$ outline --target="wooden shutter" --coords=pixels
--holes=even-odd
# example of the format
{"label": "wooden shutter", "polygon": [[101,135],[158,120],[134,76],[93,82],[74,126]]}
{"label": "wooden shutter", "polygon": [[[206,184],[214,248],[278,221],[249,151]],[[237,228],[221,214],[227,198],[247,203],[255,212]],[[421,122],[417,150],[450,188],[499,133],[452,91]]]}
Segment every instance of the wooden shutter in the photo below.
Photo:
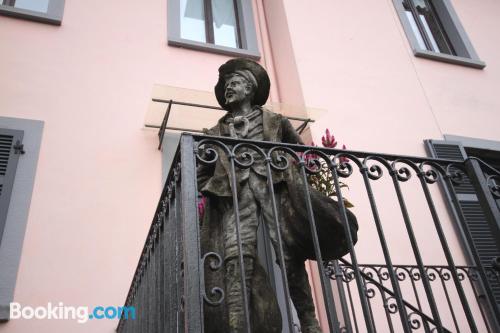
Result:
{"label": "wooden shutter", "polygon": [[2,239],[3,233],[5,227],[9,204],[19,157],[23,151],[22,150],[22,141],[24,132],[19,130],[0,129],[0,244]]}
{"label": "wooden shutter", "polygon": [[[463,184],[457,185],[453,185],[468,230],[460,226],[460,220],[455,211],[454,213],[459,228],[462,232],[463,241],[468,247],[468,251],[471,256],[471,249],[476,248],[480,263],[483,267],[491,267],[493,258],[500,256],[499,245],[496,241],[495,233],[484,212],[481,206],[475,189],[468,177],[464,177]],[[426,140],[428,150],[433,157],[448,159],[465,160],[467,155],[461,143],[448,141],[436,140]],[[500,285],[497,280],[491,280],[487,282],[493,294],[494,302],[500,307]],[[453,206],[449,191],[445,187],[445,193],[452,208]],[[471,245],[467,238],[473,243]],[[470,237],[464,233],[469,233]],[[454,211],[454,207],[450,210]]]}

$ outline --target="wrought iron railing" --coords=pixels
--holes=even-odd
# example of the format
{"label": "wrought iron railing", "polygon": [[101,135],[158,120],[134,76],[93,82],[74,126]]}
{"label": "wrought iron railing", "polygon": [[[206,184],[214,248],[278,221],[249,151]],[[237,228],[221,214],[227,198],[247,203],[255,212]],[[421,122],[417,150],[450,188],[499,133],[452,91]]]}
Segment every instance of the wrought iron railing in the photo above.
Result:
{"label": "wrought iron railing", "polygon": [[[464,224],[463,217],[453,186],[465,178],[476,179],[472,172],[482,168],[482,162],[476,159],[458,161],[341,150],[277,143],[183,134],[160,200],[125,303],[126,306],[136,306],[136,320],[120,319],[117,332],[203,332],[205,325],[204,311],[209,307],[224,306],[225,292],[223,287],[205,286],[205,270],[219,271],[224,265],[221,253],[211,252],[204,253],[200,244],[200,230],[197,170],[201,165],[214,165],[223,155],[228,159],[230,168],[227,181],[232,184],[233,204],[238,207],[236,176],[237,169],[249,168],[253,163],[264,163],[268,180],[290,168],[296,168],[304,181],[309,175],[317,173],[320,165],[327,167],[332,177],[340,209],[340,215],[346,234],[347,245],[352,251],[342,259],[329,262],[317,261],[321,290],[326,326],[321,328],[326,332],[499,332],[499,308],[491,289],[500,282],[497,265],[485,266],[479,262],[476,248],[471,246],[472,255],[468,265],[457,265],[457,251],[449,245],[449,235],[441,222],[448,218],[436,202],[435,184],[440,182],[450,190],[456,215],[461,217],[456,223]],[[365,194],[355,199],[365,198],[367,210],[357,214],[360,231],[359,243],[369,242],[381,250],[383,264],[360,264],[359,258],[366,257],[366,253],[358,251],[359,245],[353,246],[353,233],[350,229],[342,193],[341,178],[348,183],[357,174]],[[420,193],[430,218],[426,232],[435,235],[444,259],[439,265],[429,264],[422,252],[425,243],[415,231],[424,223],[422,215],[415,216],[409,208],[408,190],[402,186],[412,183],[409,179],[417,179],[411,190],[412,198]],[[494,201],[499,191],[500,174],[490,168],[486,183],[472,183],[481,194],[477,196],[493,211],[487,214],[491,223],[497,223]],[[394,255],[398,251],[386,237],[388,228],[400,223],[404,231],[399,237],[407,239],[411,255],[407,259],[410,264],[395,264]],[[298,323],[293,321],[292,305],[287,288],[287,273],[279,275],[284,291],[285,306],[281,310],[286,322],[282,332],[294,332]],[[395,222],[382,218],[380,200],[389,200],[388,190],[395,196],[399,218]],[[308,191],[305,190],[308,222],[313,227],[316,222]],[[385,178],[389,181],[382,199],[374,194],[375,184]],[[316,258],[322,257],[316,228],[303,232],[311,232]],[[239,255],[241,284],[245,285],[243,255]],[[376,235],[363,235],[363,231],[370,223],[374,228]],[[249,298],[244,287],[242,297],[247,315]],[[250,316],[245,315],[245,332],[251,332]],[[278,224],[276,201],[272,197],[274,220]],[[277,257],[284,268],[282,248],[278,247]],[[273,193],[273,181],[268,181],[269,191]],[[357,200],[355,209],[363,204]],[[242,244],[238,233],[240,253]],[[236,216],[236,226],[241,223]],[[221,321],[225,318],[210,318]]]}
{"label": "wrought iron railing", "polygon": [[[455,290],[455,286],[449,286],[455,273],[461,284],[462,288],[471,290],[476,299],[481,299],[481,292],[476,285],[481,279],[477,268],[473,266],[456,266],[456,271],[452,272],[449,266],[431,265],[425,265],[424,270],[433,290],[439,290],[444,296],[441,306],[440,312],[448,312],[451,317],[452,324],[449,329],[443,327],[444,332],[457,332],[464,331],[457,313],[456,306],[452,299],[452,294]],[[373,309],[375,303],[383,307],[385,315],[385,324],[382,319],[378,330],[384,332],[398,332],[393,323],[394,317],[399,311],[395,294],[390,287],[390,274],[387,265],[365,264],[359,265],[366,288],[365,294],[368,301],[371,317],[374,322],[374,314]],[[421,274],[418,265],[393,265],[393,272],[400,285],[406,288],[409,292],[409,297],[415,300],[414,304],[403,299],[401,303],[403,304],[410,320],[410,329],[415,330],[421,329],[425,332],[436,331],[436,323],[434,319],[426,315],[422,307],[421,294],[423,290]],[[330,262],[326,265],[328,276],[336,282],[341,291],[338,293],[342,303],[348,306],[352,319],[349,330],[346,325],[346,331],[353,331],[358,332],[363,324],[359,320],[359,302],[353,297],[352,286],[354,279],[354,272],[351,264],[342,258],[339,262]],[[500,279],[500,272],[489,266],[486,270],[488,281],[498,283]],[[488,320],[487,315],[480,307],[480,320],[485,324]]]}

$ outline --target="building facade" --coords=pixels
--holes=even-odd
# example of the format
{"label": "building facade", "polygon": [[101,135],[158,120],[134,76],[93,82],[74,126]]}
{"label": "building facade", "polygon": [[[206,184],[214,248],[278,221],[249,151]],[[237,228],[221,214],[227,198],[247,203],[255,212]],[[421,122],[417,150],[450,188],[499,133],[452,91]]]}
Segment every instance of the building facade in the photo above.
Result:
{"label": "building facade", "polygon": [[[305,141],[319,143],[326,127],[350,150],[407,156],[458,158],[441,153],[437,145],[448,144],[460,150],[462,157],[476,156],[497,169],[500,164],[499,108],[500,48],[494,41],[499,24],[500,3],[492,0],[387,0],[376,2],[253,0],[204,1],[186,0],[122,1],[4,0],[0,6],[0,132],[5,147],[0,208],[0,320],[0,332],[113,332],[119,323],[116,319],[89,320],[9,319],[10,302],[34,307],[55,304],[90,307],[123,305],[177,145],[179,131],[167,131],[159,152],[157,135],[169,101],[217,106],[213,93],[218,67],[235,55],[255,59],[266,68],[272,81],[269,107],[289,117],[312,120],[303,133]],[[392,185],[382,182],[374,187],[393,262],[398,265],[416,265]],[[356,250],[359,264],[381,264],[384,259],[362,177],[351,178],[346,192],[361,225]],[[408,188],[404,193],[422,258],[426,265],[441,265],[447,261],[424,196]],[[456,265],[471,265],[469,245],[447,204],[446,191],[436,186],[430,189]],[[211,126],[222,111],[174,104],[167,126],[195,130]],[[316,262],[307,263],[323,330],[329,330]],[[486,332],[489,314],[483,314],[471,287],[466,291],[479,332]],[[467,326],[466,314],[445,312],[442,323],[452,331]],[[490,259],[498,256],[497,230],[492,225],[493,243],[487,243]],[[441,290],[436,297],[439,307],[447,307],[446,296]],[[359,331],[367,331],[358,317]],[[423,303],[423,312],[430,312]]]}

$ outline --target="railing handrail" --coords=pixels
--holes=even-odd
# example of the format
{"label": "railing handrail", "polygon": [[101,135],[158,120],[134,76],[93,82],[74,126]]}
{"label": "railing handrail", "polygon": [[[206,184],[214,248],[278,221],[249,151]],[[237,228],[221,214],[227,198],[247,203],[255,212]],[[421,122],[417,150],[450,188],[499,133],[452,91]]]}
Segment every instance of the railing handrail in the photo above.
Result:
{"label": "railing handrail", "polygon": [[296,149],[296,151],[301,152],[312,149],[327,153],[348,153],[363,158],[373,156],[377,156],[389,160],[407,160],[415,163],[428,162],[434,162],[440,164],[464,164],[463,160],[444,159],[440,158],[411,156],[409,155],[401,155],[382,153],[368,152],[356,150],[331,148],[327,148],[315,146],[285,143],[268,141],[252,140],[219,136],[202,135],[183,132],[182,135],[192,135],[196,142],[202,139],[211,139],[218,140],[224,143],[231,143],[236,144],[244,142],[257,145],[264,148],[270,148],[278,146],[283,147],[288,147]]}

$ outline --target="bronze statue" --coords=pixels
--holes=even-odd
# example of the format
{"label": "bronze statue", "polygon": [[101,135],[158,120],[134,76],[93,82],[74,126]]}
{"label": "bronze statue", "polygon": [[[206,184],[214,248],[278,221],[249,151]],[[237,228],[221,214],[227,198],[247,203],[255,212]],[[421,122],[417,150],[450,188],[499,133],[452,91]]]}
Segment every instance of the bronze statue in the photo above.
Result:
{"label": "bronze statue", "polygon": [[[207,290],[218,286],[225,291],[224,303],[218,306],[205,305],[205,332],[242,332],[245,320],[239,265],[239,250],[237,240],[230,174],[230,164],[225,152],[219,150],[218,161],[210,166],[202,165],[198,167],[198,188],[208,200],[201,228],[202,255],[211,252],[219,253],[223,260],[223,268],[217,271],[205,266],[205,281]],[[253,333],[281,332],[281,317],[277,302],[266,275],[257,258],[257,230],[260,219],[266,225],[277,257],[279,253],[277,235],[269,190],[267,171],[264,159],[258,153],[249,151],[254,160],[252,166],[246,169],[236,168],[237,195],[245,279]],[[263,107],[269,95],[270,81],[266,71],[256,62],[245,59],[231,59],[219,68],[219,79],[214,89],[218,102],[228,113],[218,121],[217,125],[205,132],[209,135],[230,137],[253,140],[303,144],[301,139],[287,119],[279,114],[267,111]],[[278,217],[283,244],[284,257],[290,294],[299,318],[302,332],[307,333],[321,332],[317,321],[309,283],[304,264],[305,259],[315,259],[305,201],[305,186],[298,175],[296,166],[292,166],[288,172],[273,171],[272,178],[278,210]],[[328,260],[340,257],[348,252],[338,206],[336,202],[309,187],[312,205],[314,210],[323,258]],[[354,238],[357,230],[356,218],[348,210],[348,216]]]}

